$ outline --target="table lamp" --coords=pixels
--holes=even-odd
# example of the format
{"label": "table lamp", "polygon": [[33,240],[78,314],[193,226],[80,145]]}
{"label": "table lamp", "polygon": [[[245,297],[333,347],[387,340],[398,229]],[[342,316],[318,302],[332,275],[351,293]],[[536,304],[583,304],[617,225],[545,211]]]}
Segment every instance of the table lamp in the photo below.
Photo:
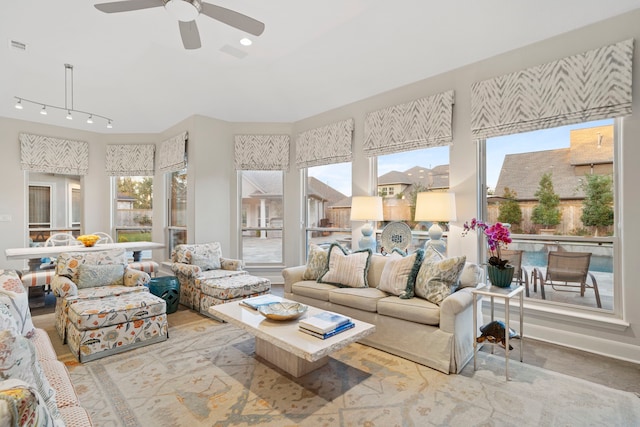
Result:
{"label": "table lamp", "polygon": [[417,195],[415,214],[415,221],[430,221],[432,224],[428,231],[430,241],[425,242],[425,250],[430,246],[442,253],[446,255],[446,245],[445,241],[441,239],[443,231],[438,223],[443,222],[456,221],[456,216],[455,197],[454,193],[448,192],[422,192]]}
{"label": "table lamp", "polygon": [[383,215],[382,198],[377,196],[352,196],[351,215],[351,221],[366,221],[361,230],[362,236],[358,242],[359,249],[371,249],[374,254],[376,251],[376,241],[375,236],[372,236],[374,228],[370,221],[383,221]]}

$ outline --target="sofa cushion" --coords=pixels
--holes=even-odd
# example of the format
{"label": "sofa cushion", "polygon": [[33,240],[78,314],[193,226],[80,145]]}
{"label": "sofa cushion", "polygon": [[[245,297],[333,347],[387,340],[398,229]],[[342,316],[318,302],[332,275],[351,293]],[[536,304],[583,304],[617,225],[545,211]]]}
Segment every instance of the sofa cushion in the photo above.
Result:
{"label": "sofa cushion", "polygon": [[126,265],[125,251],[121,249],[108,250],[91,252],[70,252],[59,254],[56,270],[57,275],[66,276],[74,282],[78,284],[79,266],[83,264],[101,265],[116,264]]}
{"label": "sofa cushion", "polygon": [[466,256],[458,257],[444,258],[435,250],[429,247],[425,254],[425,258],[419,271],[415,284],[415,295],[438,305],[455,290],[461,273],[466,261]]}
{"label": "sofa cushion", "polygon": [[78,267],[78,281],[76,282],[78,289],[89,288],[101,286],[116,285],[124,285],[124,274],[125,266],[122,264],[111,264],[103,265],[83,264]]}
{"label": "sofa cushion", "polygon": [[11,270],[0,270],[0,304],[4,304],[9,310],[16,323],[18,332],[24,336],[29,337],[34,333],[34,326],[32,322],[29,306],[28,295],[20,279],[15,271]]}
{"label": "sofa cushion", "polygon": [[396,296],[405,295],[413,289],[417,273],[420,268],[423,256],[423,250],[419,249],[410,255],[405,256],[395,251],[389,257],[382,272],[378,289],[389,293]]}
{"label": "sofa cushion", "polygon": [[388,316],[426,325],[439,325],[440,319],[440,308],[438,305],[421,298],[404,299],[394,296],[389,296],[378,301],[377,312],[382,315]]}
{"label": "sofa cushion", "polygon": [[328,257],[328,250],[324,249],[316,244],[311,243],[309,246],[309,252],[305,271],[303,272],[302,279],[305,280],[317,280],[325,271],[327,267]]}
{"label": "sofa cushion", "polygon": [[56,423],[56,419],[52,415],[37,388],[22,380],[16,379],[9,379],[0,383],[0,425],[5,426],[23,426],[54,427],[61,424]]}
{"label": "sofa cushion", "polygon": [[471,287],[475,287],[482,281],[483,275],[483,271],[479,265],[470,262],[466,262],[459,279],[459,288]]}
{"label": "sofa cushion", "polygon": [[2,357],[0,357],[0,378],[12,378],[24,381],[35,386],[41,396],[54,417],[59,417],[55,397],[56,392],[50,385],[46,377],[43,372],[35,351],[35,347],[30,340],[9,330],[0,331],[0,347],[2,350]]}
{"label": "sofa cushion", "polygon": [[231,277],[224,278],[200,280],[200,289],[202,294],[211,296],[220,300],[227,300],[254,295],[262,293],[269,292],[271,288],[271,281],[268,279],[245,274],[243,275],[235,275]]}
{"label": "sofa cushion", "polygon": [[358,251],[349,254],[341,245],[335,243],[330,246],[328,257],[327,270],[317,280],[318,282],[332,284],[342,287],[350,287],[359,288],[368,286],[367,277],[369,262],[372,252],[370,249]]}
{"label": "sofa cushion", "polygon": [[301,281],[292,284],[292,292],[296,295],[312,298],[321,301],[329,301],[329,292],[339,288],[335,285],[321,283],[314,281]]}
{"label": "sofa cushion", "polygon": [[379,300],[388,296],[385,292],[375,288],[338,288],[329,292],[329,302],[369,312],[377,312],[377,304]]}

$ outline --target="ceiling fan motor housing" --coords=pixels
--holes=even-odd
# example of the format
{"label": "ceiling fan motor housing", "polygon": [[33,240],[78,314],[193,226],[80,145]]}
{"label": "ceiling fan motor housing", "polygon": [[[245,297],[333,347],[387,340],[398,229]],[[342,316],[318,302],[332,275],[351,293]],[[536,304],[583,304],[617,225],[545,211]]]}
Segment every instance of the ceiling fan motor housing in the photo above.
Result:
{"label": "ceiling fan motor housing", "polygon": [[200,14],[201,8],[201,4],[200,0],[164,0],[164,6],[167,11],[173,16],[180,21],[185,22],[190,22],[194,20]]}

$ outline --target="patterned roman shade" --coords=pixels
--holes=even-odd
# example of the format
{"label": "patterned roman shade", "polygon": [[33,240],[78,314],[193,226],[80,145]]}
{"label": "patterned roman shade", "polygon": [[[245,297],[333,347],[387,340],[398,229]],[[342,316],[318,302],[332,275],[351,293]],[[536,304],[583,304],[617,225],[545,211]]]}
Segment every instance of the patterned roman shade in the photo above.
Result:
{"label": "patterned roman shade", "polygon": [[141,144],[130,144],[126,145],[108,145],[106,153],[106,170],[109,176],[147,176],[154,175],[154,161],[155,145],[149,144],[145,145]]}
{"label": "patterned roman shade", "polygon": [[84,141],[68,140],[49,137],[45,136],[21,133],[19,139],[21,146],[21,161],[22,169],[33,172],[53,173],[67,175],[86,175],[88,172],[89,150],[88,143]]}
{"label": "patterned roman shade", "polygon": [[234,148],[235,154],[235,166],[236,170],[283,170],[287,171],[289,168],[289,157],[290,135],[236,135]]}
{"label": "patterned roman shade", "polygon": [[473,136],[479,139],[530,131],[607,118],[619,117],[631,114],[632,86],[633,38],[618,43],[517,72],[472,84],[471,117]]}
{"label": "patterned roman shade", "polygon": [[188,132],[183,132],[183,133],[162,142],[160,148],[158,168],[162,173],[180,171],[186,167],[186,143],[188,139]]}
{"label": "patterned roman shade", "polygon": [[364,152],[369,157],[425,148],[446,145],[452,141],[452,120],[454,97],[454,93],[452,90],[405,103],[396,105],[366,114],[365,123]]}
{"label": "patterned roman shade", "polygon": [[350,162],[352,159],[352,139],[354,124],[353,119],[348,119],[343,121],[337,122],[324,126],[306,131],[298,134],[296,141],[296,167],[301,168],[345,162]]}

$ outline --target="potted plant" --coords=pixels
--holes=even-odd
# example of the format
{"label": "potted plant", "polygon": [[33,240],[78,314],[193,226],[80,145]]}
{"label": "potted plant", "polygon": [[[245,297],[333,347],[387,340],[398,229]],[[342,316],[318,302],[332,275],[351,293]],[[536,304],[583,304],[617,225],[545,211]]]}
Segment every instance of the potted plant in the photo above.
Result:
{"label": "potted plant", "polygon": [[492,284],[499,287],[509,287],[512,281],[514,272],[514,267],[508,264],[509,260],[502,259],[501,254],[501,248],[507,249],[508,244],[512,243],[509,228],[500,222],[490,225],[474,218],[469,223],[465,222],[463,226],[463,236],[467,234],[470,230],[481,230],[486,238],[490,253],[487,270],[489,278]]}

